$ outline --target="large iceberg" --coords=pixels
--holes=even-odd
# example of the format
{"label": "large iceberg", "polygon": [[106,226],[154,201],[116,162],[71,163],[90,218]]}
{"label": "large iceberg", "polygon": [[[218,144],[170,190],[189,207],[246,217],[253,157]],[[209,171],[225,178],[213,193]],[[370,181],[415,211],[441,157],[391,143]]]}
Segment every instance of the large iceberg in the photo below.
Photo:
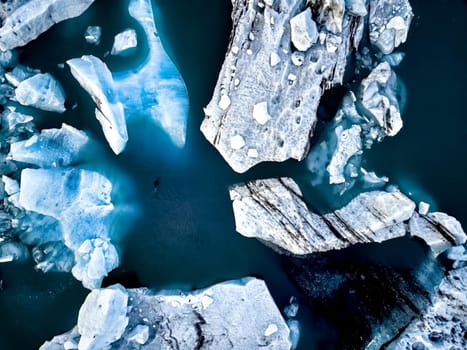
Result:
{"label": "large iceberg", "polygon": [[[358,46],[363,33],[365,18],[349,13],[344,7],[344,1],[326,1],[280,0],[266,2],[256,0],[247,2],[235,1],[232,14],[233,26],[227,53],[211,100],[205,109],[205,118],[200,128],[208,141],[215,147],[234,170],[242,173],[260,162],[269,161],[281,162],[291,158],[301,160],[306,156],[317,121],[317,110],[322,95],[334,86],[342,83],[347,66],[347,58]],[[269,117],[259,119],[255,117],[255,108],[260,103]]]}
{"label": "large iceberg", "polygon": [[69,332],[54,338],[42,346],[40,350],[77,349],[81,350],[120,349],[230,349],[253,349],[262,348],[282,350],[291,349],[292,345],[289,335],[289,329],[263,281],[253,278],[245,278],[214,285],[206,289],[187,293],[179,291],[168,291],[156,294],[144,288],[136,289],[125,289],[118,284],[105,289],[98,289],[91,292],[80,309],[77,326]]}

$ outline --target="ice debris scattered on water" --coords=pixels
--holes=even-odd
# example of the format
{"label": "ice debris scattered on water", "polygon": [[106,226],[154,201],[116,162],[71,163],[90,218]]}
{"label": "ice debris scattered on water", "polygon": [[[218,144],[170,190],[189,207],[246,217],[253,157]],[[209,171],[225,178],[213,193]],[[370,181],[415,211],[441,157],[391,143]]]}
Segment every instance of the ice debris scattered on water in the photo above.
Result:
{"label": "ice debris scattered on water", "polygon": [[383,62],[374,68],[367,77],[363,79],[359,90],[355,93],[351,91],[344,96],[341,105],[334,118],[328,125],[326,129],[321,135],[317,143],[311,150],[307,160],[308,167],[311,172],[312,184],[328,183],[332,185],[342,185],[345,190],[349,189],[358,178],[369,181],[366,170],[362,168],[361,157],[363,150],[371,148],[375,142],[380,142],[387,136],[395,136],[401,129],[403,125],[400,113],[397,78],[387,62]]}
{"label": "ice debris scattered on water", "polygon": [[115,90],[114,80],[108,67],[99,59],[91,55],[86,55],[79,58],[69,59],[67,63],[70,67],[72,75],[79,83],[90,95],[96,105],[95,114],[97,119],[100,123],[104,134],[111,148],[115,154],[120,154],[124,149],[128,140],[128,136],[124,108]]}
{"label": "ice debris scattered on water", "polygon": [[84,37],[87,43],[95,45],[99,45],[101,40],[102,30],[100,26],[88,26],[85,32]]}
{"label": "ice debris scattered on water", "polygon": [[127,55],[134,51],[138,45],[137,40],[137,35],[135,29],[129,29],[117,34],[114,38],[113,46],[111,50],[111,55]]}
{"label": "ice debris scattered on water", "polygon": [[171,348],[192,349],[196,348],[215,349],[237,348],[242,349],[255,349],[259,347],[265,347],[269,349],[292,349],[292,344],[289,335],[289,329],[263,281],[253,278],[244,278],[215,285],[203,290],[188,293],[177,291],[160,293],[156,294],[147,289],[125,289],[119,285],[92,291],[86,299],[79,312],[77,326],[67,333],[56,337],[42,345],[41,350],[70,349],[88,350],[105,348],[120,349],[136,348],[141,349]]}
{"label": "ice debris scattered on water", "polygon": [[[451,247],[465,243],[466,236],[459,223],[454,219],[443,213],[430,213],[422,218],[415,212],[416,204],[399,191],[386,192],[382,191],[365,192],[360,194],[343,207],[333,212],[323,214],[314,212],[308,209],[298,186],[291,178],[275,178],[252,181],[231,187],[230,192],[237,231],[247,237],[254,237],[281,252],[298,256],[344,248],[359,243],[379,242],[404,236],[409,232],[412,236],[419,237],[431,246],[436,255]],[[408,222],[409,229],[405,228]]]}

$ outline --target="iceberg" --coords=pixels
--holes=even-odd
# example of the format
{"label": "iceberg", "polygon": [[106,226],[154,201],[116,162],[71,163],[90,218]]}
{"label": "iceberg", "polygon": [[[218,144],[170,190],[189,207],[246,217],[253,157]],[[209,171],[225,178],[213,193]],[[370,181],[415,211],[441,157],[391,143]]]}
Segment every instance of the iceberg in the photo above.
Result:
{"label": "iceberg", "polygon": [[165,51],[160,40],[154,19],[153,7],[150,0],[131,0],[129,4],[129,13],[143,28],[148,44],[149,52],[143,63],[127,72],[114,72],[114,79],[119,99],[123,103],[127,118],[142,118],[149,117],[165,131],[175,145],[180,148],[184,146],[186,139],[186,134],[188,107],[188,94],[183,80],[175,65]]}
{"label": "iceberg", "polygon": [[55,24],[68,19],[79,16],[95,1],[93,0],[42,0],[38,1],[2,1],[1,8],[3,13],[7,13],[6,18],[2,18],[2,22],[0,26],[0,51],[10,50],[17,47],[25,45],[36,38]]}
{"label": "iceberg", "polygon": [[137,37],[135,29],[129,29],[117,34],[114,38],[114,42],[111,51],[111,55],[127,55],[131,53],[137,46]]}
{"label": "iceberg", "polygon": [[79,83],[90,95],[96,105],[95,113],[97,119],[100,123],[104,134],[111,148],[115,154],[120,154],[124,149],[128,140],[128,136],[123,106],[116,93],[113,79],[110,71],[106,65],[99,59],[91,55],[68,60],[67,63],[70,67],[72,75]]}
{"label": "iceberg", "polygon": [[99,45],[101,40],[102,30],[100,26],[88,26],[85,32],[84,37],[87,43],[95,45]]}
{"label": "iceberg", "polygon": [[65,112],[65,94],[62,87],[52,75],[46,73],[44,74],[37,74],[20,82],[15,89],[15,98],[20,104],[37,108],[46,111],[61,113]]}
{"label": "iceberg", "polygon": [[359,243],[381,242],[393,238],[404,236],[406,232],[404,222],[410,219],[415,209],[415,203],[398,191],[391,192],[377,191],[362,193],[341,209],[323,215],[309,210],[306,205],[299,187],[291,178],[278,178],[252,181],[239,185],[232,186],[230,192],[237,232],[247,237],[254,237],[282,253],[299,256],[319,252],[344,248]]}
{"label": "iceberg", "polygon": [[187,349],[256,349],[262,347],[269,349],[285,350],[292,348],[289,329],[268,290],[264,281],[254,278],[244,278],[217,284],[206,289],[191,292],[171,291],[156,293],[144,288],[134,289],[125,289],[119,285],[94,290],[88,295],[79,312],[77,326],[67,333],[57,336],[42,345],[41,350],[63,349],[67,347],[82,350],[95,350],[107,348],[118,349],[170,349],[174,348]]}
{"label": "iceberg", "polygon": [[27,140],[15,142],[11,144],[8,158],[15,161],[38,166],[43,168],[68,166],[74,164],[83,160],[85,147],[89,145],[90,139],[86,133],[66,124],[62,124],[61,129],[50,129],[42,130],[40,134],[36,134]]}
{"label": "iceberg", "polygon": [[[257,0],[246,2],[233,2],[233,26],[227,53],[211,100],[205,109],[205,118],[202,123],[201,130],[205,137],[220,153],[234,171],[242,173],[259,163],[267,161],[283,162],[289,159],[303,160],[307,154],[317,121],[317,110],[322,95],[334,86],[342,83],[347,66],[347,58],[358,46],[364,30],[364,19],[345,10],[343,0],[321,1],[315,5],[316,1],[280,0],[267,4]],[[255,106],[266,106],[269,117],[259,121],[255,116]],[[231,142],[241,138],[242,142]]]}

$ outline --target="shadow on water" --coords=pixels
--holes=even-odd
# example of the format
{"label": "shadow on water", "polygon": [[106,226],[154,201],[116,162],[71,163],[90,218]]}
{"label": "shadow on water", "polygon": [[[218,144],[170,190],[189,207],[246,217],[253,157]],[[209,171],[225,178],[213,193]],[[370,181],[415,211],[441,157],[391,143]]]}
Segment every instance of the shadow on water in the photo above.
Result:
{"label": "shadow on water", "polygon": [[[58,25],[24,49],[21,58],[25,64],[53,73],[65,87],[69,107],[77,103],[77,108],[63,116],[44,114],[39,121],[39,127],[57,127],[63,121],[90,132],[103,146],[102,157],[92,166],[105,168],[107,172],[123,172],[126,183],[120,183],[118,188],[131,187],[141,211],[137,221],[126,223],[129,228],[121,243],[122,265],[104,281],[105,285],[121,283],[128,287],[144,286],[157,289],[178,288],[203,288],[216,282],[252,275],[264,278],[280,309],[284,307],[292,295],[304,298],[290,281],[285,271],[288,261],[255,240],[247,239],[236,233],[228,190],[231,184],[251,179],[279,176],[292,176],[300,183],[306,183],[306,164],[290,161],[280,164],[262,164],[244,174],[235,174],[213,147],[207,142],[198,130],[203,117],[202,108],[209,102],[224,56],[230,32],[230,0],[201,0],[194,6],[192,1],[156,0],[156,21],[162,40],[186,82],[190,99],[187,139],[186,147],[178,150],[156,126],[135,120],[128,125],[130,141],[124,153],[117,157],[110,152],[94,115],[92,102],[72,78],[68,70],[57,67],[57,63],[86,54],[93,54],[104,59],[114,71],[130,69],[143,59],[146,52],[145,46],[125,60],[104,55],[112,46],[113,35],[129,27],[136,28],[141,42],[142,30],[126,12],[126,1],[97,0],[83,16]],[[425,37],[436,29],[422,29],[422,19],[416,19],[411,34],[405,63],[399,70],[407,85],[410,94],[406,112],[406,130],[393,140],[388,140],[372,152],[369,162],[397,182],[399,171],[407,169],[406,174],[421,174],[427,177],[426,181],[417,181],[437,197],[442,187],[435,181],[436,192],[430,185],[433,174],[427,174],[427,165],[434,169],[434,156],[457,151],[445,139],[437,151],[433,139],[441,141],[440,132],[454,132],[445,124],[439,129],[439,112],[452,111],[444,105],[418,113],[426,94],[441,93],[440,97],[432,96],[430,101],[451,101],[459,104],[465,92],[461,88],[451,97],[434,86],[419,84],[420,65],[434,75],[433,79],[446,85],[460,81],[428,64],[434,58],[427,58],[426,52],[441,55]],[[0,292],[0,348],[17,349],[37,348],[43,341],[70,328],[76,321],[77,311],[87,292],[68,275],[38,273],[29,265],[0,266],[0,278],[4,280],[6,289]],[[300,349],[329,349],[324,344],[334,344],[337,335],[323,315],[314,312],[305,303],[298,314],[303,328]],[[100,47],[86,44],[82,36],[87,26],[98,24],[104,28]],[[393,259],[393,252],[411,248],[411,243],[387,244],[387,256],[372,255],[372,247],[357,252],[373,259]],[[415,12],[424,18],[425,23],[436,23],[440,21],[428,20],[440,10],[434,5],[421,9],[422,0],[414,1]],[[440,201],[443,210],[450,210],[449,202],[446,194]],[[437,175],[445,180],[446,172],[433,170]],[[451,185],[445,190],[452,195],[456,189]],[[451,50],[454,44],[451,37],[446,44]],[[418,140],[431,133],[435,136],[427,140]],[[32,297],[38,301],[31,310],[30,303]],[[427,152],[415,152],[419,144]],[[453,74],[455,68],[447,66],[448,73]],[[465,21],[456,24],[458,29],[465,25]],[[417,264],[415,256],[408,264]],[[461,54],[458,60],[466,59]],[[412,141],[417,136],[417,145]]]}

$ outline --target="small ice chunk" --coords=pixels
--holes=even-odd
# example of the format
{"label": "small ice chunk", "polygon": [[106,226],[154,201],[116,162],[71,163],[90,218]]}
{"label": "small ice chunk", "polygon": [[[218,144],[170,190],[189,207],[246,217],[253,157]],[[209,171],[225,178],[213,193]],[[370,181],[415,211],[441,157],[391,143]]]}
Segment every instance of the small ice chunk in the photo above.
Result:
{"label": "small ice chunk", "polygon": [[52,112],[63,113],[66,109],[64,105],[65,103],[65,94],[62,87],[52,75],[47,73],[43,74],[37,74],[20,82],[15,90],[15,98],[20,104],[37,108],[43,110]]}
{"label": "small ice chunk", "polygon": [[149,335],[149,327],[146,325],[137,325],[130,333],[127,338],[130,342],[132,341],[137,343],[141,345],[143,345],[148,341]]}
{"label": "small ice chunk", "polygon": [[20,192],[19,182],[4,175],[2,177],[2,181],[4,185],[4,189],[8,196],[10,196]]}
{"label": "small ice chunk", "polygon": [[117,340],[121,338],[129,321],[127,314],[128,300],[128,294],[119,284],[105,289],[99,289],[91,291],[80,309],[78,317],[78,330],[81,335],[79,346],[79,350],[91,350],[104,349]]}
{"label": "small ice chunk", "polygon": [[270,336],[278,331],[278,328],[276,324],[270,324],[266,329],[264,333],[264,334],[266,337]]}
{"label": "small ice chunk", "polygon": [[223,94],[221,96],[218,104],[221,109],[224,110],[228,110],[226,109],[230,106],[231,102],[230,98],[227,95]]}
{"label": "small ice chunk", "polygon": [[102,30],[100,26],[88,26],[85,32],[84,37],[87,43],[97,45],[101,44],[100,43],[101,38]]}
{"label": "small ice chunk", "polygon": [[137,37],[135,29],[126,29],[126,30],[118,34],[114,37],[114,41],[113,46],[111,50],[111,55],[127,55],[131,53],[137,46]]}
{"label": "small ice chunk", "polygon": [[16,242],[7,242],[5,243],[0,243],[0,263],[3,263],[17,261],[23,261],[28,259],[29,255],[27,248],[23,244]]}
{"label": "small ice chunk", "polygon": [[303,63],[305,58],[303,53],[299,51],[295,51],[291,56],[292,63],[296,66],[301,66]]}
{"label": "small ice chunk", "polygon": [[290,350],[293,350],[297,348],[300,338],[301,331],[300,329],[300,325],[299,321],[292,319],[293,320],[288,320],[287,323],[290,332],[289,334],[289,338],[292,345]]}
{"label": "small ice chunk", "polygon": [[268,112],[267,102],[262,102],[255,104],[253,108],[253,117],[256,121],[258,124],[263,125],[267,123],[271,118],[271,117]]}
{"label": "small ice chunk", "polygon": [[273,67],[277,65],[281,61],[280,57],[276,52],[272,52],[270,56],[270,65]]}
{"label": "small ice chunk", "polygon": [[350,158],[361,152],[362,148],[361,137],[360,135],[362,130],[359,125],[353,125],[350,129],[343,130],[342,126],[338,126],[335,130],[336,136],[338,141],[336,149],[327,168],[326,168],[330,176],[329,184],[339,184],[345,182],[344,170]]}
{"label": "small ice chunk", "polygon": [[291,32],[291,40],[293,44],[298,50],[302,51],[306,51],[317,41],[318,37],[318,32],[316,24],[312,18],[312,13],[310,7],[305,10],[294,17],[290,20]]}
{"label": "small ice chunk", "polygon": [[231,148],[235,150],[238,150],[244,147],[246,143],[245,142],[244,138],[240,135],[237,134],[230,139]]}
{"label": "small ice chunk", "polygon": [[289,304],[284,309],[284,313],[287,318],[293,318],[297,316],[299,308],[299,304],[298,303],[297,298],[292,296],[290,299]]}
{"label": "small ice chunk", "polygon": [[232,49],[232,53],[236,55],[237,54],[239,53],[239,48],[237,46],[233,46]]}
{"label": "small ice chunk", "polygon": [[95,115],[102,127],[105,136],[111,148],[115,154],[121,153],[124,149],[128,140],[127,126],[122,104],[119,100],[115,91],[114,82],[110,71],[106,65],[99,59],[91,55],[68,60],[67,63],[71,68],[71,72],[74,77],[84,89],[89,93],[96,105]]}
{"label": "small ice chunk", "polygon": [[248,157],[253,158],[258,158],[259,155],[257,150],[253,148],[249,148],[247,153]]}
{"label": "small ice chunk", "polygon": [[365,0],[346,0],[346,6],[350,14],[357,16],[363,17],[367,15],[368,13],[366,6]]}
{"label": "small ice chunk", "polygon": [[430,207],[431,206],[427,203],[422,201],[418,203],[418,213],[422,215],[424,215],[428,214]]}
{"label": "small ice chunk", "polygon": [[89,144],[89,138],[86,133],[66,124],[62,124],[61,129],[50,129],[42,130],[41,134],[35,134],[30,139],[16,142],[11,144],[9,156],[12,160],[25,163],[36,165],[43,168],[48,167],[56,167],[67,166],[78,161],[82,158],[84,148]]}

